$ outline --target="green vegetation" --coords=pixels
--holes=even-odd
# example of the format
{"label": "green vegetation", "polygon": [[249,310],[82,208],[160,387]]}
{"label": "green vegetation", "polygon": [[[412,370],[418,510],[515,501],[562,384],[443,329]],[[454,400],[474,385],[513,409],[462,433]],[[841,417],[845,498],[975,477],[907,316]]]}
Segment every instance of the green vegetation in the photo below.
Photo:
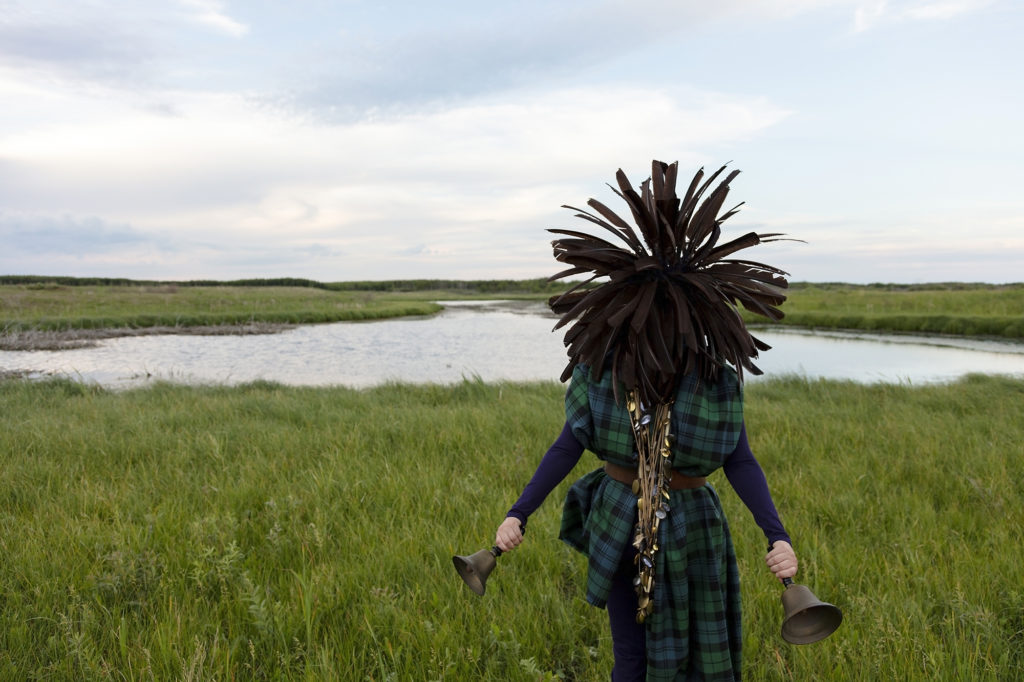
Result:
{"label": "green vegetation", "polygon": [[0,334],[77,329],[100,329],[166,327],[180,328],[261,323],[305,324],[378,319],[437,313],[441,308],[435,300],[496,297],[499,293],[503,298],[540,298],[562,289],[540,280],[463,282],[443,280],[412,280],[377,282],[322,283],[299,279],[243,280],[232,282],[137,282],[121,280],[0,276]]}
{"label": "green vegetation", "polygon": [[[17,276],[0,276],[0,333],[78,329],[169,327],[179,328],[257,323],[304,324],[430,314],[441,308],[434,301],[462,298],[544,298],[566,289],[566,283],[549,283],[542,279],[469,281],[445,280],[404,280],[327,283],[291,278],[230,281],[146,282],[119,279]],[[812,328],[996,337],[1024,339],[1024,284],[993,285],[948,283],[915,285],[867,285],[795,283],[783,308],[786,315],[781,324]],[[744,313],[752,324],[764,319]]]}
{"label": "green vegetation", "polygon": [[468,292],[474,294],[553,294],[565,290],[565,284],[548,282],[546,278],[519,280],[465,280],[431,279],[332,282],[327,283],[301,278],[266,278],[223,281],[215,280],[168,281],[146,280],[132,280],[124,278],[89,278],[0,275],[0,285],[20,285],[34,289],[53,289],[65,287],[92,286],[197,287],[302,287],[338,291],[417,292]]}
{"label": "green vegetation", "polygon": [[405,280],[338,282],[324,285],[333,290],[412,292],[421,292],[449,294],[496,295],[515,297],[529,296],[534,297],[545,297],[565,291],[567,287],[563,282],[548,282],[546,278],[524,280]]}
{"label": "green vegetation", "polygon": [[[386,386],[370,390],[288,388],[264,382],[232,388],[159,385],[118,393],[67,381],[31,382],[12,378],[0,384],[0,679],[365,680],[605,680],[612,660],[604,613],[582,602],[584,560],[555,539],[564,485],[533,517],[526,545],[500,560],[483,599],[469,592],[455,576],[450,557],[490,546],[496,526],[561,426],[561,387],[555,384],[518,385]],[[744,582],[746,680],[1006,680],[1024,670],[1024,578],[1018,562],[1024,534],[1024,458],[1019,434],[1024,381],[973,376],[953,385],[917,387],[787,379],[750,384],[746,393],[751,438],[803,563],[798,580],[843,609],[846,619],[838,634],[818,644],[795,648],[780,640],[780,588],[763,566],[764,539],[719,472],[714,478],[731,521]],[[572,476],[597,466],[588,453]]]}
{"label": "green vegetation", "polygon": [[[993,285],[975,284],[882,285],[817,284],[796,283],[792,288],[790,295],[783,307],[786,316],[782,322],[787,325],[816,328],[994,337],[1024,338],[1024,284]],[[748,315],[747,320],[756,321],[755,315]]]}
{"label": "green vegetation", "polygon": [[253,322],[299,324],[376,319],[409,315],[422,315],[437,312],[441,307],[429,300],[400,294],[332,291],[313,287],[190,286],[162,285],[158,286],[86,285],[70,287],[58,286],[0,285],[0,329],[7,332],[130,327],[141,328],[158,326],[183,327],[244,324]]}

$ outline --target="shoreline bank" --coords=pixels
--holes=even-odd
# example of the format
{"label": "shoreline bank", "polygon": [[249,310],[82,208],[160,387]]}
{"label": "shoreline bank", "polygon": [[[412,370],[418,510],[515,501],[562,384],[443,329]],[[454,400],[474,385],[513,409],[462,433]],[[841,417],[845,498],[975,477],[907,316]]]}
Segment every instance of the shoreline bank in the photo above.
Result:
{"label": "shoreline bank", "polygon": [[0,351],[60,351],[94,347],[102,340],[114,338],[159,335],[194,335],[198,336],[253,335],[274,334],[296,328],[297,324],[256,322],[237,325],[161,326],[135,328],[125,327],[116,327],[92,329],[79,329],[20,331],[7,334],[0,334]]}

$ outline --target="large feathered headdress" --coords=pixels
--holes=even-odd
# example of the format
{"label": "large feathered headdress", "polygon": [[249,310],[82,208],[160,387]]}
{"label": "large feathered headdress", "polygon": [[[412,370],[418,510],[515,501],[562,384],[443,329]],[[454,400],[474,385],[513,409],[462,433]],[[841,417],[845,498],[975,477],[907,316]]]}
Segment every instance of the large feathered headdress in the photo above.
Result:
{"label": "large feathered headdress", "polygon": [[[705,197],[707,190],[726,168],[722,167],[703,182],[703,168],[697,172],[681,200],[676,193],[677,163],[652,162],[652,174],[636,192],[621,169],[616,174],[619,190],[611,189],[628,204],[636,228],[594,198],[587,203],[597,214],[565,205],[580,217],[606,230],[612,240],[573,230],[551,228],[550,232],[564,236],[552,242],[555,258],[571,266],[551,277],[550,281],[581,274],[591,275],[548,303],[561,318],[555,330],[575,320],[564,340],[570,360],[561,378],[567,381],[577,363],[587,364],[598,378],[610,364],[615,386],[635,392],[644,405],[653,406],[670,401],[683,375],[693,371],[712,379],[724,361],[733,365],[741,375],[744,369],[756,374],[762,373],[751,360],[770,347],[750,334],[739,313],[738,306],[777,322],[784,315],[777,307],[785,300],[786,272],[764,264],[731,257],[739,251],[763,242],[776,241],[781,234],[751,232],[720,245],[722,223],[737,212],[740,205],[720,214],[731,182],[740,171],[732,171]],[[588,286],[600,278],[607,278],[596,286]]]}

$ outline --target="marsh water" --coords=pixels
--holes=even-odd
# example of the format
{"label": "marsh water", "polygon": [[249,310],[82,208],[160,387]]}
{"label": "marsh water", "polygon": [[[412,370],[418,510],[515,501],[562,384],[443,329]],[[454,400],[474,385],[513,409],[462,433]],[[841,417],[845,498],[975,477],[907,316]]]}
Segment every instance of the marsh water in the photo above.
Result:
{"label": "marsh water", "polygon": [[[367,387],[391,381],[449,383],[478,378],[487,381],[557,380],[566,361],[561,332],[551,332],[556,320],[541,303],[505,301],[444,302],[445,309],[437,315],[376,321],[302,326],[276,334],[244,336],[208,336],[166,335],[116,338],[100,341],[96,347],[58,351],[0,351],[0,371],[29,371],[31,376],[61,375],[114,388],[126,388],[164,379],[176,382],[234,384],[264,379],[290,385]],[[968,373],[1024,375],[1024,344],[939,337],[812,332],[783,328],[763,328],[753,333],[774,348],[762,354],[758,364],[768,377],[789,374],[870,382],[929,383],[949,381]]]}

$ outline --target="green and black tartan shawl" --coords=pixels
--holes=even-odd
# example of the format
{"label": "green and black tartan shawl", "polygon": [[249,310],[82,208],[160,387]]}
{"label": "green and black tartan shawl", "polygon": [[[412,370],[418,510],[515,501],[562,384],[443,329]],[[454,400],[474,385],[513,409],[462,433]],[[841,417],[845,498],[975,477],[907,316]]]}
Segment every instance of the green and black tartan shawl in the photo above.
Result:
{"label": "green and black tartan shawl", "polygon": [[[739,578],[731,539],[717,494],[709,484],[699,489],[670,491],[669,514],[659,527],[656,560],[655,607],[647,622],[648,681],[686,679],[690,674],[706,680],[739,680],[741,647]],[[560,533],[561,540],[588,556],[587,602],[600,607],[605,606],[615,570],[630,547],[637,515],[636,497],[627,485],[613,480],[601,468],[577,480],[566,497]],[[672,467],[690,476],[704,476],[719,468],[736,447],[742,426],[742,389],[735,372],[726,367],[713,382],[693,375],[683,380],[674,403],[671,432],[674,437]],[[628,412],[615,401],[609,372],[595,382],[585,364],[575,367],[566,396],[567,422],[578,440],[601,459],[625,466],[637,465]]]}

